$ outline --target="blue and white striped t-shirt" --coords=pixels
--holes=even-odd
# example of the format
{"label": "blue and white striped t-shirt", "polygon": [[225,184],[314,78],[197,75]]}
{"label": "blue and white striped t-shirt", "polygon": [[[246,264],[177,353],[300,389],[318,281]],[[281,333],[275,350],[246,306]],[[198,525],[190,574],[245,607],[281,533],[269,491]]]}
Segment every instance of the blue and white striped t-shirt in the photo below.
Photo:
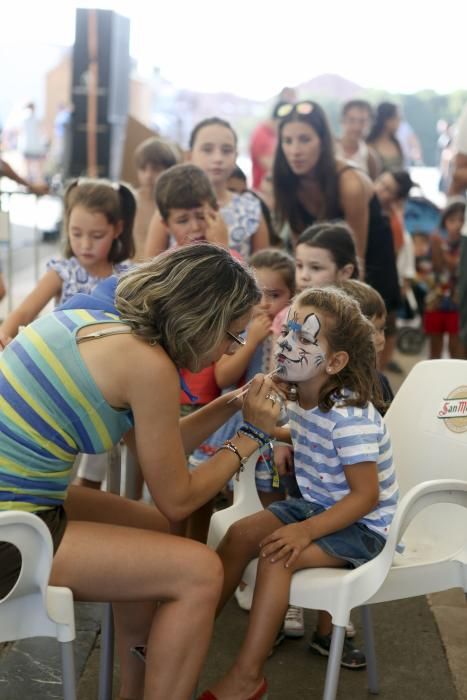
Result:
{"label": "blue and white striped t-shirt", "polygon": [[301,408],[296,402],[288,405],[291,431],[294,448],[294,458],[296,477],[302,496],[306,500],[317,503],[328,509],[350,492],[343,467],[363,462],[376,461],[379,480],[380,497],[376,508],[358,521],[385,537],[394,516],[399,496],[399,491],[393,462],[390,438],[382,417],[371,403],[364,408],[335,405],[329,412],[323,412],[317,407],[306,410]]}

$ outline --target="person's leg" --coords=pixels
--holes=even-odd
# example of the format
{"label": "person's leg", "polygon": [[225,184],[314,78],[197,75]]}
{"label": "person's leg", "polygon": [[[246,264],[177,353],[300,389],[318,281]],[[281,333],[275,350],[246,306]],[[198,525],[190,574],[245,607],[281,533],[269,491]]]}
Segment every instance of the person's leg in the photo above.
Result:
{"label": "person's leg", "polygon": [[264,538],[278,528],[283,526],[282,522],[268,510],[263,510],[251,516],[246,517],[234,523],[229,529],[218,547],[217,552],[222,562],[224,569],[224,584],[218,607],[219,614],[224,606],[233,594],[242,577],[243,572],[249,562],[259,555],[259,544]]}
{"label": "person's leg", "polygon": [[449,340],[449,352],[450,358],[455,359],[464,359],[464,349],[461,341],[459,335],[451,334],[448,336]]}
{"label": "person's leg", "polygon": [[430,334],[429,339],[430,343],[429,356],[430,359],[437,359],[441,358],[442,351],[443,347],[443,334]]}
{"label": "person's leg", "polygon": [[[73,486],[65,505],[70,520],[54,560],[50,579],[51,585],[71,587],[77,601],[113,601],[121,667],[121,698],[136,700],[188,699],[195,685],[210,641],[215,609],[222,583],[222,569],[217,555],[203,545],[157,531],[158,527],[167,528],[167,522],[154,508],[109,494]],[[147,644],[147,668],[129,652],[135,644]],[[119,524],[106,524],[115,521]]]}
{"label": "person's leg", "polygon": [[243,700],[253,694],[261,684],[263,677],[263,668],[281,625],[288,605],[291,577],[297,571],[304,568],[329,567],[340,567],[345,565],[344,561],[326,553],[315,543],[304,550],[292,567],[285,568],[283,559],[273,563],[268,559],[260,557],[252,608],[250,613],[248,629],[237,659],[224,677],[210,689],[219,700],[226,698],[230,700]]}
{"label": "person's leg", "polygon": [[280,500],[284,500],[284,495],[278,488],[273,491],[269,492],[264,492],[258,491],[258,495],[261,502],[264,508],[266,508],[272,503]]}
{"label": "person's leg", "polygon": [[186,531],[186,536],[198,542],[206,543],[209,529],[209,526],[213,511],[214,500],[210,500],[193,513],[191,515],[188,520]]}

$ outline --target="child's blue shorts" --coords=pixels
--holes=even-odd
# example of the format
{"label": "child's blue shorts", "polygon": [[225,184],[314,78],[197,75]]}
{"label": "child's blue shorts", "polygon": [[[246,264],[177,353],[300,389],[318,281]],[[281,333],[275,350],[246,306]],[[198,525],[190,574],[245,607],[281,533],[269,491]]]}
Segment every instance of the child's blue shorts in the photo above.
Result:
{"label": "child's blue shorts", "polygon": [[[381,552],[386,542],[384,537],[362,524],[357,522],[339,531],[324,536],[314,541],[321,549],[330,555],[348,562],[348,568],[355,568],[371,560]],[[288,498],[287,500],[277,501],[269,505],[267,509],[285,524],[290,524],[303,521],[325,511],[321,505],[298,498]]]}

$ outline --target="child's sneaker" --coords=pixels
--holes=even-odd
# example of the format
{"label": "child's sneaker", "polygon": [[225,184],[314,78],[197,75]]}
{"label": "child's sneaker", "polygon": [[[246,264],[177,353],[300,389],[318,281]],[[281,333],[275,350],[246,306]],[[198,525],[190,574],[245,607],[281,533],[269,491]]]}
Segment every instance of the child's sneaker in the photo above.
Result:
{"label": "child's sneaker", "polygon": [[254,590],[250,585],[244,584],[243,589],[239,585],[236,589],[234,594],[238,604],[241,609],[248,611],[251,609]]}
{"label": "child's sneaker", "polygon": [[[364,653],[355,647],[353,643],[350,639],[345,638],[341,661],[341,665],[346,668],[354,670],[361,669],[366,666],[366,659]],[[309,643],[309,646],[312,652],[318,654],[325,656],[329,656],[332,635],[320,635],[315,631]]]}
{"label": "child's sneaker", "polygon": [[289,606],[286,613],[282,629],[285,637],[294,638],[300,638],[304,636],[304,613],[302,608],[294,606]]}

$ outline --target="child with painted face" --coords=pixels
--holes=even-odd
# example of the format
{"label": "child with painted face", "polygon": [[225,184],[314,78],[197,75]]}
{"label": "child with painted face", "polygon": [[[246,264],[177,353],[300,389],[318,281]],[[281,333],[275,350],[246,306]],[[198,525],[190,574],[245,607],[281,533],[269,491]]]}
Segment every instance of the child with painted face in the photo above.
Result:
{"label": "child with painted face", "polygon": [[[378,410],[381,404],[375,368],[375,352],[372,326],[361,313],[357,303],[340,290],[328,288],[306,290],[295,299],[278,345],[277,360],[282,381],[297,383],[298,403],[289,406],[290,436],[295,448],[295,469],[301,497],[272,503],[268,508],[233,524],[217,549],[224,566],[224,584],[219,608],[227,602],[249,560],[260,557],[255,592],[246,636],[237,658],[225,676],[211,690],[216,698],[262,698],[267,689],[263,668],[287,609],[292,575],[300,569],[322,567],[357,567],[377,556],[383,548],[395,512],[399,494],[388,433]],[[329,654],[332,623],[329,614],[321,612],[310,645],[319,654]],[[353,669],[361,665],[363,655],[345,643],[342,662]]]}

